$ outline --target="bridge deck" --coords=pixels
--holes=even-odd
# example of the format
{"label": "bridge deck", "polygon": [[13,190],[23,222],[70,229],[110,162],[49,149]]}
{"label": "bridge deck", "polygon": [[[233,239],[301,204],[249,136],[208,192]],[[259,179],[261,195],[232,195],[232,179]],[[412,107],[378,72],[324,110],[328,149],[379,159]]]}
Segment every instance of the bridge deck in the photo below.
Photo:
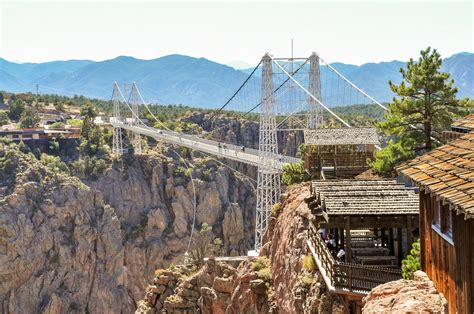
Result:
{"label": "bridge deck", "polygon": [[[143,135],[172,144],[178,145],[190,148],[194,150],[200,151],[220,157],[242,162],[253,165],[258,166],[259,162],[259,153],[257,149],[246,148],[244,152],[239,145],[225,144],[225,149],[221,142],[221,148],[218,141],[204,139],[194,135],[185,135],[177,132],[155,129],[155,128],[136,125],[120,122],[111,121],[112,127],[118,127]],[[285,164],[299,162],[300,159],[293,157],[277,155],[275,159],[275,164],[272,168],[279,169],[280,171]]]}

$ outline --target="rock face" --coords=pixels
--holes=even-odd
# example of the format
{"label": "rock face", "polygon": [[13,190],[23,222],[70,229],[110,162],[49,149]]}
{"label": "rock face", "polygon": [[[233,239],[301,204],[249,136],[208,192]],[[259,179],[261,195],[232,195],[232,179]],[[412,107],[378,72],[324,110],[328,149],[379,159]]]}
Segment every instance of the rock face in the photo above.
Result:
{"label": "rock face", "polygon": [[413,280],[400,280],[386,283],[378,286],[371,291],[364,299],[363,313],[385,313],[389,312],[408,313],[420,312],[439,313],[448,313],[447,308],[447,302],[443,295],[437,292],[432,282],[425,273],[421,271],[415,272]]}
{"label": "rock face", "polygon": [[[265,237],[266,244],[261,249],[260,256],[241,263],[237,269],[209,260],[201,270],[184,271],[184,281],[179,279],[173,290],[172,284],[165,287],[149,287],[136,313],[154,313],[158,312],[171,313],[252,313],[256,314],[271,313],[344,313],[344,307],[340,299],[328,293],[315,267],[303,266],[303,260],[308,258],[309,252],[306,245],[306,228],[311,214],[303,200],[309,193],[308,186],[297,186],[291,190],[283,203],[283,210],[279,217],[274,217]],[[160,270],[153,282],[155,285],[162,282],[162,276],[170,278],[169,271]],[[180,269],[190,269],[185,266],[180,266]],[[150,291],[160,291],[154,294]],[[170,279],[172,283],[176,279]]]}
{"label": "rock face", "polygon": [[231,297],[232,285],[236,270],[232,267],[228,265],[216,262],[211,257],[199,271],[192,266],[185,266],[181,265],[170,270],[161,270],[157,271],[156,276],[153,280],[153,285],[149,285],[146,291],[145,297],[139,304],[136,313],[154,313],[162,311],[166,313],[225,313]]}
{"label": "rock face", "polygon": [[[21,313],[47,312],[52,313],[86,312],[101,313],[133,312],[155,270],[182,261],[193,221],[193,185],[189,176],[180,172],[174,160],[158,157],[137,156],[132,160],[117,162],[96,181],[84,183],[75,178],[43,165],[33,157],[8,148],[0,149],[0,156],[12,161],[0,169],[0,305],[2,312]],[[200,160],[192,174],[197,197],[196,229],[205,221],[213,228],[213,233],[224,241],[225,254],[242,254],[253,241],[252,234],[242,232],[253,228],[253,210],[255,202],[250,181],[233,175],[230,171],[213,161]],[[204,171],[210,171],[210,177],[202,175]]]}

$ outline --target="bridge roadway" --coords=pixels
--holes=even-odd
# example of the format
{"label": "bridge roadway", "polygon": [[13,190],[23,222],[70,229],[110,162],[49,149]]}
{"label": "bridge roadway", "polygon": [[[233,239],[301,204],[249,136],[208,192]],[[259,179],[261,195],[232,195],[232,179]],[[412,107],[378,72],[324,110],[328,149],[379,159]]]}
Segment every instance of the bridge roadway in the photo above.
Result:
{"label": "bridge roadway", "polygon": [[[255,149],[247,148],[243,151],[241,146],[223,143],[218,147],[219,141],[204,139],[194,135],[183,134],[172,131],[158,129],[141,125],[134,125],[127,123],[114,121],[111,117],[111,125],[115,127],[119,127],[123,129],[172,144],[186,147],[224,158],[237,161],[256,166],[259,166],[259,151]],[[292,157],[288,156],[278,155],[276,157],[275,167],[280,171],[285,164],[300,162],[299,158]]]}

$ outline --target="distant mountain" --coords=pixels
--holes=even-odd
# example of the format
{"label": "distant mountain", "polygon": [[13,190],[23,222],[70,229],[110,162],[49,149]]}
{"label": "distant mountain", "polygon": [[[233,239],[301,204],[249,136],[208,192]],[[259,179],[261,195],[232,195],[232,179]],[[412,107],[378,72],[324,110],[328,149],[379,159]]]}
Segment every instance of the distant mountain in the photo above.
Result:
{"label": "distant mountain", "polygon": [[[131,57],[121,56],[114,59],[98,62],[87,60],[75,60],[40,63],[14,63],[0,58],[0,90],[15,92],[35,92],[37,83],[41,93],[54,93],[72,96],[76,94],[105,99],[111,98],[113,81],[130,83],[135,80],[146,100],[166,104],[182,104],[212,108],[220,107],[244,81],[253,68],[237,70],[232,67],[214,62],[204,58],[196,58],[176,54],[150,60],[142,60]],[[379,101],[389,101],[394,97],[388,86],[389,79],[397,83],[401,81],[400,68],[405,66],[405,62],[391,61],[392,62],[369,63],[358,66],[344,63],[333,63],[332,66],[360,88]],[[458,96],[474,98],[474,53],[463,52],[444,59],[443,70],[451,74],[459,91]],[[330,95],[329,91],[330,83],[327,68],[321,67],[323,97],[328,94],[326,98],[330,106],[337,105],[337,102],[330,102],[331,98],[341,98],[341,92]],[[251,89],[258,93],[260,89],[260,74],[257,70],[257,77],[249,83]],[[307,79],[301,78],[302,83],[307,84]]]}

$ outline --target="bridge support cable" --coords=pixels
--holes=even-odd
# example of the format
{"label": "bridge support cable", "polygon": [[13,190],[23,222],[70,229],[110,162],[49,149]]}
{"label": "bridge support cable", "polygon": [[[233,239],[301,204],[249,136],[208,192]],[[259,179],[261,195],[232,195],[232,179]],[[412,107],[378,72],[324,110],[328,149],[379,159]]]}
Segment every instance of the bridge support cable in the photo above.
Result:
{"label": "bridge support cable", "polygon": [[[112,96],[113,108],[113,119],[117,122],[121,122],[121,114],[120,110],[121,100],[123,96],[117,83],[118,82],[114,82],[114,87]],[[122,128],[118,127],[119,126],[114,126],[113,131],[113,142],[112,153],[120,155],[123,153],[123,143]]]}
{"label": "bridge support cable", "polygon": [[274,98],[272,60],[271,56],[267,53],[262,59],[262,101],[260,118],[259,139],[259,160],[257,184],[257,201],[256,214],[255,237],[255,251],[259,251],[262,245],[264,234],[268,226],[268,222],[274,205],[279,201],[281,191],[280,180],[280,174],[275,166],[278,162],[276,157],[278,153],[275,104]]}
{"label": "bridge support cable", "polygon": [[[280,69],[283,72],[299,87],[310,97],[315,101],[344,125],[347,127],[351,127],[348,123],[341,118],[325,105],[304,87],[289,73],[281,66],[276,62],[272,59],[273,63],[277,65]],[[270,58],[272,58],[271,55]]]}

